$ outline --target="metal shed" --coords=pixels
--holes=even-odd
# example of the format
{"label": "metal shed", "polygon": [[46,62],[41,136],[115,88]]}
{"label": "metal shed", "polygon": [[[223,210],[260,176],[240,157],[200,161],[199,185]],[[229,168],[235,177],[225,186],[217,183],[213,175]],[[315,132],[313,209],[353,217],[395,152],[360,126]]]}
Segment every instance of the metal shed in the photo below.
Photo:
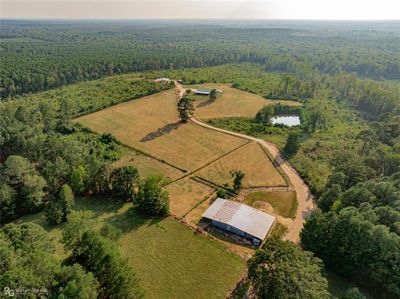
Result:
{"label": "metal shed", "polygon": [[210,94],[211,90],[203,89],[196,89],[195,92],[195,94],[208,95]]}
{"label": "metal shed", "polygon": [[[211,92],[211,90],[207,89],[195,89],[195,94],[204,95],[209,95]],[[216,89],[217,93],[222,93],[222,90],[217,90]]]}
{"label": "metal shed", "polygon": [[271,228],[276,218],[273,216],[241,203],[236,202],[219,198],[217,198],[209,208],[205,212],[202,216],[203,217],[211,220],[213,225],[226,231],[231,232],[243,237],[250,239],[257,245],[264,240]]}

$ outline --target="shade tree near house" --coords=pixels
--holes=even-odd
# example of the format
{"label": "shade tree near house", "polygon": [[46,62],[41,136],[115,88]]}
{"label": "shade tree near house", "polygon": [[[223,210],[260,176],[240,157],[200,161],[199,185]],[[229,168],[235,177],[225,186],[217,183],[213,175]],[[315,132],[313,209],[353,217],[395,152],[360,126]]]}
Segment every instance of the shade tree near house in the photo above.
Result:
{"label": "shade tree near house", "polygon": [[216,100],[217,98],[218,93],[216,89],[212,89],[210,92],[209,96],[209,100],[212,102]]}

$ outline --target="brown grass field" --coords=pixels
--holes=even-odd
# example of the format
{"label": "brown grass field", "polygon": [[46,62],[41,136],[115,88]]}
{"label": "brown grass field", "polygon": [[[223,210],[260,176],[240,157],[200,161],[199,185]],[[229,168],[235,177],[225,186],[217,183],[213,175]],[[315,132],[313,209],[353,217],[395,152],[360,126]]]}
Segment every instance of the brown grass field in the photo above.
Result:
{"label": "brown grass field", "polygon": [[202,84],[187,86],[189,87],[201,89],[219,89],[223,91],[214,103],[207,103],[208,97],[206,96],[195,96],[195,104],[196,110],[194,116],[200,119],[205,119],[229,117],[254,117],[259,110],[266,105],[274,103],[280,103],[286,105],[301,105],[300,103],[292,101],[281,101],[265,99],[258,95],[246,92],[233,88],[228,84],[206,83],[208,84]]}
{"label": "brown grass field", "polygon": [[203,184],[196,182],[188,177],[181,180],[179,180],[167,186],[166,188],[170,195],[170,209],[171,213],[178,217],[182,217],[187,213],[195,206],[213,193],[214,189],[210,187]]}
{"label": "brown grass field", "polygon": [[228,152],[246,142],[242,139],[206,129],[191,123],[181,124],[178,119],[174,91],[169,90],[164,92],[127,102],[75,119],[97,133],[111,133],[122,143],[141,150],[181,168],[189,170],[194,170]]}
{"label": "brown grass field", "polygon": [[243,187],[254,187],[261,186],[265,187],[272,186],[280,186],[287,185],[280,174],[272,164],[258,144],[254,142],[252,142],[247,145],[229,154],[221,159],[202,169],[195,174],[221,185],[227,183],[232,187],[232,178],[230,174],[231,170],[235,169],[243,171],[246,175],[243,181]]}
{"label": "brown grass field", "polygon": [[295,191],[272,191],[270,192],[255,192],[250,194],[244,199],[243,203],[256,208],[263,208],[263,203],[266,203],[272,206],[274,214],[293,219],[296,217],[297,205],[296,195]]}
{"label": "brown grass field", "polygon": [[114,164],[115,167],[119,167],[129,165],[131,165],[137,168],[141,177],[146,177],[150,175],[161,175],[167,178],[167,179],[174,180],[184,175],[184,172],[171,166],[161,162],[151,157],[146,156],[124,146],[121,146],[122,151],[120,159],[116,162]]}

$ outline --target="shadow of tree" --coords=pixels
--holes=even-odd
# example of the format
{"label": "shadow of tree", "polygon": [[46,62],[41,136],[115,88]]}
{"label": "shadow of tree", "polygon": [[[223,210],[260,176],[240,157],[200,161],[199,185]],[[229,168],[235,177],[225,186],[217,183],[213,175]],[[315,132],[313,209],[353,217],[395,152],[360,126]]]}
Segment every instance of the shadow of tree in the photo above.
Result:
{"label": "shadow of tree", "polygon": [[173,130],[178,129],[181,124],[182,124],[181,121],[178,121],[174,123],[171,123],[161,128],[157,129],[158,130],[150,133],[149,133],[141,139],[140,138],[140,142],[147,142],[170,133]]}
{"label": "shadow of tree", "polygon": [[302,219],[305,219],[310,216],[313,212],[313,210],[309,208],[308,208],[304,211],[302,211]]}
{"label": "shadow of tree", "polygon": [[273,164],[277,167],[283,166],[282,165],[286,162],[280,157],[275,157],[273,160]]}
{"label": "shadow of tree", "polygon": [[98,195],[96,196],[90,196],[81,198],[75,202],[75,210],[89,210],[94,213],[98,217],[104,214],[113,213],[117,213],[126,203],[126,201],[116,198],[111,197],[113,196],[107,195]]}
{"label": "shadow of tree", "polygon": [[145,225],[148,226],[156,225],[158,223],[162,221],[162,218],[151,218],[142,214],[134,208],[131,208],[124,213],[116,215],[107,219],[107,223],[122,231],[123,234],[137,229]]}
{"label": "shadow of tree", "polygon": [[209,99],[206,101],[202,102],[197,105],[197,108],[200,108],[211,104],[215,102],[215,100],[211,100]]}

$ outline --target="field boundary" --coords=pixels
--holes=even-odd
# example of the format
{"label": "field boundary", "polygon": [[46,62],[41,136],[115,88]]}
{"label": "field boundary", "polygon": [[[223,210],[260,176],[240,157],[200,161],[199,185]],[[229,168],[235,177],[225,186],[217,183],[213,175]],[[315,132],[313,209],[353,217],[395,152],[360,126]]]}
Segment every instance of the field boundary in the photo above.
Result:
{"label": "field boundary", "polygon": [[[114,103],[110,104],[112,105],[107,106],[91,111],[83,112],[73,115],[73,119],[75,122],[77,117],[78,118],[94,113],[95,113],[108,108],[134,100],[138,100],[144,97],[167,91],[173,89],[172,85],[171,88],[163,89],[145,95],[141,95],[136,97],[131,97],[124,99],[123,98],[120,102]],[[44,92],[50,90],[59,88],[60,87],[55,87],[55,88],[39,91],[37,92]],[[135,78],[135,80],[144,80],[143,78]],[[116,75],[111,75],[113,76],[109,76],[109,78],[114,76]],[[80,82],[77,82],[73,84],[80,83]],[[146,79],[144,79],[148,81],[151,81]],[[85,82],[86,81],[81,81],[81,82]],[[95,80],[99,80],[101,79],[97,79]],[[108,77],[103,77],[106,78]],[[64,85],[67,86],[69,85]]]}
{"label": "field boundary", "polygon": [[[231,135],[232,136],[243,139],[244,140],[251,142],[252,141],[247,138],[243,137],[244,136],[235,135],[234,132],[231,133],[219,131],[217,130],[219,132],[223,134]],[[193,123],[198,126],[200,126],[207,129],[212,131],[216,131],[216,130],[207,126],[202,126],[200,125],[194,121],[193,122],[193,118],[195,119],[193,116],[192,118],[191,116],[190,121]]]}
{"label": "field boundary", "polygon": [[[287,185],[288,187],[290,184],[289,179],[282,169],[281,169],[279,164],[273,159],[272,158],[269,152],[258,142],[256,142],[261,149],[262,149],[264,153],[271,162],[272,164],[276,169],[279,173]],[[237,133],[233,132],[228,131],[230,130],[226,130],[220,129],[222,130],[216,130],[216,131],[229,135],[241,138],[249,141],[251,142],[253,141],[248,138],[247,138],[240,136]],[[193,118],[190,118],[190,122],[191,121],[196,124],[199,125],[197,122],[196,123],[197,119]],[[207,125],[203,126],[203,125],[201,126],[210,130],[215,130]],[[196,121],[195,121],[192,119],[195,119]]]}
{"label": "field boundary", "polygon": [[[191,212],[197,208],[203,203],[207,200],[208,200],[213,197],[213,196],[216,192],[215,190],[208,194],[209,195],[204,196],[204,198],[193,206],[186,212],[181,217],[177,218],[181,220],[182,219],[188,215]],[[195,181],[199,183],[201,182]],[[198,227],[197,225],[196,227]]]}
{"label": "field boundary", "polygon": [[227,186],[220,185],[214,182],[204,178],[200,176],[194,175],[191,179],[197,182],[208,186],[212,188],[216,189],[220,188],[225,190],[226,191],[227,191],[229,196],[233,196],[236,195],[236,194],[233,189],[226,187]]}
{"label": "field boundary", "polygon": [[250,140],[247,140],[247,142],[235,148],[220,156],[213,160],[208,162],[202,166],[192,171],[186,171],[187,173],[181,177],[174,180],[169,183],[168,185],[178,181],[187,177],[193,175],[197,172],[204,168],[221,159],[233,152],[245,146],[251,142]]}
{"label": "field boundary", "polygon": [[[188,170],[179,167],[173,164],[162,159],[156,157],[144,151],[128,145],[124,143],[119,140],[113,135],[117,144],[133,151],[144,156],[151,158],[158,161],[159,162],[165,164],[178,170],[184,173],[188,173]],[[104,135],[86,126],[79,122],[78,122],[87,132],[95,134],[99,136]],[[107,134],[108,133],[103,133],[105,134]]]}
{"label": "field boundary", "polygon": [[173,164],[162,159],[156,157],[146,152],[141,150],[125,144],[117,140],[116,142],[120,145],[133,151],[144,156],[151,158],[158,161],[159,162],[165,164],[178,170],[184,173],[187,173],[188,171],[188,170],[181,168]]}
{"label": "field boundary", "polygon": [[286,183],[285,187],[290,187],[290,183],[289,179],[286,174],[281,168],[280,164],[274,159],[273,159],[271,155],[265,147],[261,146],[261,144],[257,143],[258,145],[264,153],[267,158],[272,164],[281,176],[285,182]]}

